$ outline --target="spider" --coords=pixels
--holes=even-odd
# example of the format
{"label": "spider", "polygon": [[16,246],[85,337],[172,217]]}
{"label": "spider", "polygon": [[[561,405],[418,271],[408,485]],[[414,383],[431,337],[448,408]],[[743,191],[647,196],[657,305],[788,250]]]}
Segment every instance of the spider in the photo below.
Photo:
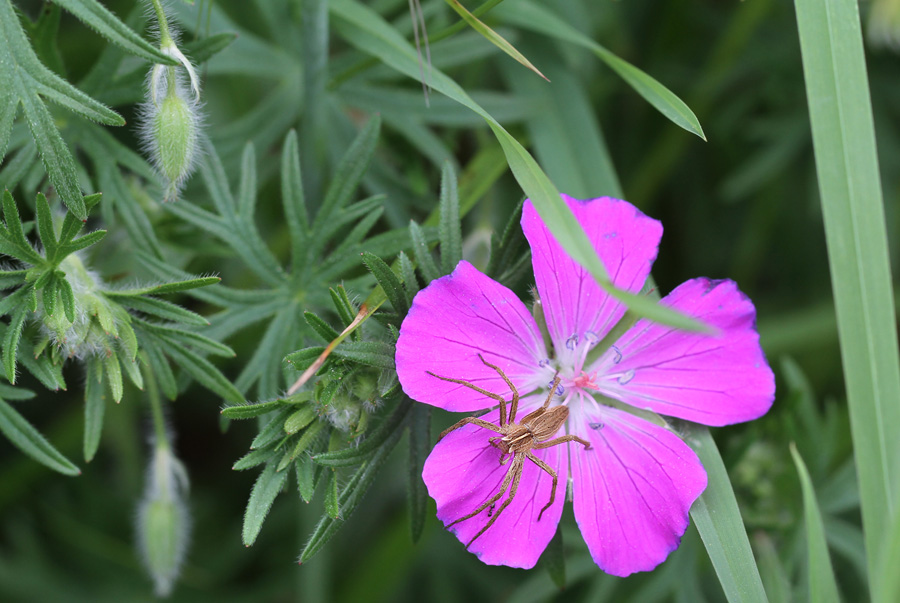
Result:
{"label": "spider", "polygon": [[[500,413],[499,426],[476,417],[463,418],[440,434],[438,441],[451,432],[468,424],[473,424],[500,434],[489,439],[489,443],[501,451],[500,465],[507,464],[512,454],[512,462],[500,486],[499,492],[483,503],[471,513],[452,522],[448,527],[473,517],[489,507],[488,516],[492,518],[466,545],[466,549],[492,525],[515,497],[526,459],[552,476],[553,482],[549,501],[540,511],[537,521],[554,502],[559,476],[549,465],[533,454],[532,450],[542,449],[572,441],[580,443],[588,450],[591,444],[578,436],[569,435],[551,438],[567,420],[569,409],[561,405],[549,407],[553,394],[561,381],[557,375],[551,386],[550,391],[543,405],[525,416],[520,423],[515,422],[519,399],[518,389],[499,367],[486,361],[479,353],[478,358],[487,366],[495,370],[509,387],[512,393],[507,421],[507,401],[500,395],[483,389],[465,380],[440,376],[428,371],[429,375],[445,381],[463,385],[499,402]],[[506,491],[510,487],[509,497],[493,512],[496,503]]]}

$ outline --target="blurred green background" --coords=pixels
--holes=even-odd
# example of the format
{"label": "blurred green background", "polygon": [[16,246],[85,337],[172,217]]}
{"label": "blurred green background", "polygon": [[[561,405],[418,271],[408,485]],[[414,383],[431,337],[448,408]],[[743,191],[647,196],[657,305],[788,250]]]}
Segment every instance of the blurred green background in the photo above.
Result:
{"label": "blurred green background", "polygon": [[[863,600],[865,565],[855,478],[794,10],[790,2],[548,0],[546,6],[593,39],[656,78],[688,103],[704,127],[707,143],[667,121],[589,52],[505,23],[518,2],[507,0],[487,20],[552,80],[548,85],[468,29],[430,47],[433,62],[471,93],[532,152],[561,191],[580,198],[610,194],[617,177],[625,198],[664,223],[665,233],[653,276],[663,294],[690,277],[734,278],[757,306],[763,346],[778,378],[778,396],[770,414],[751,424],[716,430],[770,598],[805,596],[801,492],[787,444],[796,441],[814,476],[839,582],[847,600]],[[604,575],[590,560],[568,508],[562,524],[567,561],[567,587],[560,592],[540,566],[531,572],[484,566],[438,524],[431,510],[420,542],[410,542],[403,440],[362,503],[337,536],[312,560],[298,568],[296,558],[322,511],[321,499],[305,505],[293,488],[278,498],[253,548],[241,545],[242,514],[256,473],[230,470],[257,432],[253,422],[235,422],[223,434],[219,417],[220,399],[195,385],[168,408],[177,450],[191,477],[192,542],[172,601],[670,601],[717,601],[725,599],[696,532],[690,527],[679,550],[656,571],[621,579]],[[427,108],[420,85],[380,66],[372,66],[331,28],[328,87],[321,119],[311,121],[304,108],[303,0],[220,0],[212,5],[169,0],[187,39],[227,31],[238,32],[238,40],[202,67],[207,129],[235,186],[241,150],[249,139],[256,145],[260,189],[255,222],[278,257],[287,255],[278,184],[279,150],[289,128],[300,130],[306,185],[320,188],[366,117],[378,111],[385,122],[364,190],[387,195],[380,231],[423,219],[436,205],[442,159],[451,159],[462,174],[475,156],[498,145],[479,117],[434,93]],[[0,438],[0,601],[141,601],[154,599],[134,546],[134,520],[147,463],[148,412],[141,396],[132,390],[121,404],[109,407],[99,454],[76,478],[65,478],[37,464]],[[900,184],[900,58],[892,49],[869,47],[867,56],[893,263],[897,264],[898,188]],[[155,215],[154,228],[194,273],[217,273],[233,288],[257,285],[254,274],[213,243],[201,249],[197,231],[170,215]],[[65,455],[79,460],[84,414],[79,372],[71,370],[69,392],[38,396],[23,412]],[[473,259],[484,257],[485,233],[503,227],[522,193],[501,164],[497,178],[463,222],[463,236]],[[107,43],[65,12],[58,33],[61,62],[67,80],[78,84]],[[228,340],[238,356],[218,365],[233,379],[258,345],[258,330],[246,329]],[[404,0],[377,0],[368,4],[411,38],[409,11]],[[422,3],[431,33],[457,21],[457,16],[441,1]],[[107,254],[93,259],[104,274],[140,272],[125,256]],[[110,132],[136,149],[134,103],[114,105],[130,124]],[[104,4],[124,19],[138,4],[130,0],[110,0]],[[191,203],[206,193],[195,176],[178,203]],[[457,418],[436,410],[434,434]],[[15,1],[25,13],[35,17],[44,3]],[[180,301],[204,315],[215,309],[185,297]],[[127,250],[128,238],[111,231],[112,244]],[[16,197],[34,198],[23,182]],[[350,291],[360,301],[369,291]]]}

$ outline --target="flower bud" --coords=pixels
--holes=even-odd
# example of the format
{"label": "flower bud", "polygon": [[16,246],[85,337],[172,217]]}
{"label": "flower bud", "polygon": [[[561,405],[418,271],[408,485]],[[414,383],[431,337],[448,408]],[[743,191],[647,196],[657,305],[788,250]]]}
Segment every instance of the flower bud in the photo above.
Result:
{"label": "flower bud", "polygon": [[139,507],[137,522],[138,546],[145,566],[154,582],[156,596],[164,597],[169,595],[182,567],[190,531],[190,519],[184,500],[188,485],[187,475],[182,464],[172,453],[168,445],[157,443],[148,472],[144,495]]}

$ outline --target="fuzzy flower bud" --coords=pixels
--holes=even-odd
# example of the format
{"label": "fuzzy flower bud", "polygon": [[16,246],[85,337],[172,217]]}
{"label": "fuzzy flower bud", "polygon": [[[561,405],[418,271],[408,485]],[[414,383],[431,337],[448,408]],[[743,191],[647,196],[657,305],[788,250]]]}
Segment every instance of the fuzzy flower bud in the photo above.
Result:
{"label": "fuzzy flower bud", "polygon": [[160,597],[168,596],[180,572],[184,558],[190,531],[190,519],[184,499],[188,488],[187,474],[181,462],[176,458],[167,444],[157,442],[152,460],[148,470],[145,491],[139,507],[137,522],[138,546],[145,566],[154,581],[156,595]]}
{"label": "fuzzy flower bud", "polygon": [[198,149],[199,132],[202,124],[199,81],[195,68],[186,56],[181,52],[171,34],[160,4],[157,13],[160,20],[160,51],[180,62],[180,67],[157,64],[150,69],[147,82],[147,98],[142,106],[140,120],[140,133],[144,148],[160,174],[165,186],[164,201],[174,200],[195,166]]}
{"label": "fuzzy flower bud", "polygon": [[60,307],[52,314],[47,313],[42,300],[39,301],[35,317],[47,339],[64,357],[84,359],[91,356],[110,356],[115,348],[118,334],[126,328],[129,317],[122,312],[120,308],[111,304],[103,295],[101,290],[103,283],[99,276],[87,268],[79,254],[75,253],[70,255],[60,263],[59,268],[72,288],[74,303],[74,321],[70,322]]}

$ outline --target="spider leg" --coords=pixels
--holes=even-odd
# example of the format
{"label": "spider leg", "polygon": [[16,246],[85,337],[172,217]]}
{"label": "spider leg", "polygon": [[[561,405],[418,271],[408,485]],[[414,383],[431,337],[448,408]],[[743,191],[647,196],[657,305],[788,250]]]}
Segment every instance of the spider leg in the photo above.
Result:
{"label": "spider leg", "polygon": [[553,480],[550,498],[549,502],[542,508],[539,514],[538,520],[539,522],[544,512],[554,503],[555,497],[558,482],[558,475],[551,467],[542,460],[535,456],[530,451],[525,454],[525,456],[539,467],[551,475]]}
{"label": "spider leg", "polygon": [[502,504],[486,525],[466,544],[466,549],[480,536],[491,527],[505,509],[512,501],[517,491],[523,468],[523,457],[516,455],[516,462],[510,469],[508,475],[515,473],[509,496]]}
{"label": "spider leg", "polygon": [[541,408],[546,409],[548,408],[551,401],[552,397],[556,390],[561,380],[561,378],[557,375],[551,385],[547,398]]}
{"label": "spider leg", "polygon": [[571,441],[575,441],[583,445],[587,449],[591,449],[591,444],[578,436],[571,435],[567,435],[543,442],[540,442],[533,445],[532,449],[541,449]]}
{"label": "spider leg", "polygon": [[506,402],[504,398],[498,394],[486,390],[464,380],[440,376],[430,371],[426,371],[427,374],[442,380],[463,385],[499,402],[500,406],[500,426],[506,426]]}
{"label": "spider leg", "polygon": [[518,468],[521,474],[522,462],[517,459],[507,472],[500,486],[498,493],[486,501],[471,513],[454,521],[446,526],[448,528],[460,522],[475,516],[493,504],[502,497],[510,483],[516,470]]}
{"label": "spider leg", "polygon": [[[512,393],[512,398],[510,402],[509,421],[511,423],[515,422],[515,418],[517,411],[519,398],[519,394],[517,388],[499,366],[487,362],[480,353],[478,355],[480,360],[487,366],[495,370],[509,387]],[[504,420],[505,414],[504,402],[501,402],[501,425],[505,425],[507,424]]]}
{"label": "spider leg", "polygon": [[438,442],[442,439],[449,433],[467,424],[474,424],[497,433],[503,433],[499,427],[491,423],[475,417],[465,417],[453,425],[442,432],[439,437]]}

